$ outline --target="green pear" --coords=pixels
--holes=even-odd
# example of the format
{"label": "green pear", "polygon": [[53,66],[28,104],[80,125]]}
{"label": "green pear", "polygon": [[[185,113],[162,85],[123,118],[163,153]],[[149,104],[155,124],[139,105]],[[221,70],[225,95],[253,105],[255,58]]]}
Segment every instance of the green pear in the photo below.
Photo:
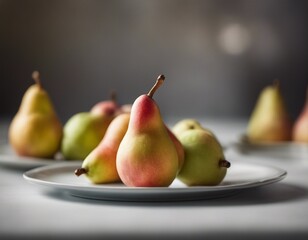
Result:
{"label": "green pear", "polygon": [[175,178],[178,172],[179,162],[177,151],[173,142],[169,135],[160,113],[159,107],[153,99],[153,94],[161,85],[164,81],[164,76],[160,75],[149,93],[139,96],[134,102],[131,111],[131,115],[127,131],[123,139],[120,144],[117,154],[116,165],[118,173],[123,183],[128,186],[139,187],[158,187],[169,186]]}
{"label": "green pear", "polygon": [[83,162],[82,167],[77,169],[74,173],[78,176],[85,174],[92,183],[98,184],[105,183],[116,182],[120,181],[120,179],[116,169],[116,157],[117,153],[120,143],[124,136],[127,130],[130,116],[127,112],[119,115],[112,121],[108,127],[104,137],[96,148],[87,156]]}
{"label": "green pear", "polygon": [[74,115],[68,120],[64,126],[64,133],[62,142],[61,147],[61,152],[63,156],[66,160],[84,160],[87,155],[99,144],[103,137],[109,125],[113,118],[113,116],[106,115],[96,114],[89,112],[82,112]]}
{"label": "green pear", "polygon": [[178,122],[173,126],[172,131],[178,138],[184,131],[194,129],[202,129],[208,132],[213,135],[215,134],[210,130],[209,129],[202,126],[200,122],[195,119],[191,119],[190,118],[186,119],[183,119]]}
{"label": "green pear", "polygon": [[306,101],[302,110],[300,114],[296,120],[293,127],[292,132],[292,140],[296,142],[299,142],[308,143],[308,89],[307,87],[306,94]]}
{"label": "green pear", "polygon": [[61,146],[61,151],[65,159],[70,160],[84,160],[87,155],[98,145],[104,136],[107,129],[112,120],[119,114],[120,108],[116,101],[116,97],[114,91],[111,95],[111,99],[98,102],[91,108],[89,112],[84,112],[78,113],[72,116],[67,122],[64,127],[64,135],[63,140]]}
{"label": "green pear", "polygon": [[10,144],[17,154],[23,156],[27,156],[41,158],[52,158],[58,152],[62,136],[62,125],[56,113],[51,100],[47,92],[43,88],[40,81],[39,74],[36,70],[32,75],[32,76],[36,83],[28,88],[23,97],[18,112],[14,117],[9,127],[8,137]]}
{"label": "green pear", "polygon": [[227,168],[230,167],[230,163],[225,159],[222,147],[215,137],[202,129],[192,129],[183,132],[179,137],[179,139],[182,144],[184,148],[185,154],[185,159],[184,164],[182,168],[177,177],[180,180],[184,183],[189,186],[202,185],[218,185],[224,178],[227,172]]}
{"label": "green pear", "polygon": [[178,122],[173,126],[172,130],[175,135],[178,136],[182,133],[187,130],[194,129],[203,129],[202,125],[197,120],[193,119],[183,119]]}
{"label": "green pear", "polygon": [[288,114],[280,88],[278,82],[274,82],[274,85],[268,86],[262,90],[259,96],[255,107],[250,117],[247,129],[247,137],[249,141],[254,142],[263,142],[286,141],[291,140],[292,124]]}

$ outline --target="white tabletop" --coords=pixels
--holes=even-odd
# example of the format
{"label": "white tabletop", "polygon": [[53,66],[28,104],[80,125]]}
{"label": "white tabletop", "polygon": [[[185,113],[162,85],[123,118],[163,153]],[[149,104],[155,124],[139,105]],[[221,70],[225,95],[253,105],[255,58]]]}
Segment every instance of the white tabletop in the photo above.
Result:
{"label": "white tabletop", "polygon": [[[290,239],[308,239],[308,161],[293,159],[281,159],[270,157],[260,157],[252,155],[243,155],[230,147],[226,152],[227,159],[232,162],[232,159],[265,163],[285,169],[288,173],[287,177],[280,182],[254,189],[241,192],[235,195],[217,199],[195,201],[150,203],[144,202],[118,202],[84,199],[72,196],[65,193],[44,191],[36,186],[25,181],[22,176],[25,170],[0,166],[0,237],[14,238],[53,237],[84,238],[97,237],[108,239],[118,239],[122,237],[126,239],[155,239],[159,237],[177,239],[221,239]],[[245,121],[221,121],[212,119],[203,121],[207,126],[213,130],[224,144],[228,144],[237,139],[239,135],[245,128]],[[2,123],[0,130],[2,140],[6,140],[7,124]]]}

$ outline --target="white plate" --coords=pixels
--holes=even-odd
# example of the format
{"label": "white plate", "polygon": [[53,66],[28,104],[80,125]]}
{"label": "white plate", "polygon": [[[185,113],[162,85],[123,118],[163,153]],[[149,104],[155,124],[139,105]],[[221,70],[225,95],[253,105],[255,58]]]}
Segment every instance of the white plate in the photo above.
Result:
{"label": "white plate", "polygon": [[84,198],[119,201],[172,201],[195,200],[223,197],[237,192],[246,189],[258,187],[276,182],[281,180],[288,174],[284,170],[264,165],[237,161],[232,163],[225,178],[221,184],[217,186],[202,186],[188,187],[176,179],[169,187],[144,187],[140,188],[134,187],[127,187],[121,183],[111,184],[103,184],[97,185],[91,184],[85,176],[76,177],[73,171],[81,165],[73,163],[60,164],[41,167],[25,172],[23,176],[28,181],[49,190],[66,192],[72,195]]}
{"label": "white plate", "polygon": [[54,164],[61,162],[65,162],[64,161],[63,159],[62,161],[60,156],[56,159],[50,159],[36,158],[19,156],[16,154],[14,152],[9,145],[5,144],[4,145],[0,145],[0,165],[24,169],[28,169],[37,167],[42,166]]}
{"label": "white plate", "polygon": [[260,156],[273,157],[281,159],[291,159],[308,160],[308,143],[284,142],[273,142],[255,143],[249,142],[246,136],[242,135],[237,143],[235,143],[235,146],[238,151],[244,154],[252,154]]}

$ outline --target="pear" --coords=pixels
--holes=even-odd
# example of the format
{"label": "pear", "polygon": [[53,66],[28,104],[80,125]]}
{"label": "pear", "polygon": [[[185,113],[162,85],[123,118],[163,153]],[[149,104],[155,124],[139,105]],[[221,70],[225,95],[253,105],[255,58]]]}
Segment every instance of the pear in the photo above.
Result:
{"label": "pear", "polygon": [[260,94],[255,107],[250,117],[247,129],[247,137],[250,142],[268,142],[287,141],[291,139],[292,124],[287,111],[284,101],[283,97],[280,90],[279,82],[276,80],[272,86],[268,86],[262,90]]}
{"label": "pear", "polygon": [[23,156],[27,156],[41,158],[52,158],[58,152],[62,136],[62,125],[55,111],[54,107],[48,94],[43,88],[40,81],[39,72],[34,71],[32,75],[33,78],[36,83],[28,88],[24,94],[18,112],[14,117],[9,127],[8,136],[10,144],[17,154]]}
{"label": "pear", "polygon": [[171,130],[166,126],[167,131],[176,148],[177,153],[178,157],[178,172],[180,171],[184,163],[185,159],[185,154],[184,149],[181,143]]}
{"label": "pear", "polygon": [[121,106],[120,105],[120,109],[119,112],[122,113],[130,113],[131,112],[132,104],[125,104]]}
{"label": "pear", "polygon": [[182,144],[184,148],[185,154],[185,159],[184,164],[182,168],[177,177],[180,180],[184,183],[189,186],[204,185],[209,186],[218,185],[224,178],[228,170],[226,169],[230,167],[230,162],[226,161],[224,156],[222,147],[215,137],[202,129],[198,128],[184,131],[179,137],[179,139]]}
{"label": "pear", "polygon": [[203,129],[202,125],[197,120],[193,119],[183,119],[178,122],[173,126],[172,130],[175,135],[178,136],[185,131],[191,129]]}
{"label": "pear", "polygon": [[308,89],[307,87],[306,94],[306,101],[302,110],[300,114],[296,120],[293,127],[292,134],[292,140],[296,142],[301,142],[308,143]]}
{"label": "pear", "polygon": [[173,126],[172,131],[175,135],[179,137],[184,131],[194,129],[202,129],[206,131],[214,136],[214,133],[209,129],[202,126],[200,122],[195,119],[189,118],[187,119],[183,119],[178,122]]}
{"label": "pear", "polygon": [[117,151],[119,147],[120,143],[124,136],[127,130],[130,117],[130,114],[124,113],[119,115],[112,121],[108,127],[104,137],[96,148],[87,156],[83,162],[82,167],[77,169],[74,173],[78,176],[85,174],[92,183],[98,184],[105,183],[116,182],[120,181],[120,179],[116,169],[116,159]]}
{"label": "pear", "polygon": [[116,100],[116,93],[114,92],[112,92],[109,100],[102,101],[97,103],[91,108],[90,112],[95,114],[108,115],[112,116],[113,114],[115,117],[120,110],[120,108]]}
{"label": "pear", "polygon": [[153,95],[158,88],[163,84],[165,77],[161,74],[149,93],[139,96],[134,102],[131,111],[131,115],[127,131],[123,139],[120,144],[117,154],[116,165],[118,173],[123,183],[128,186],[137,187],[160,187],[169,186],[173,181],[177,175],[179,162],[177,151],[175,146],[169,135],[160,113],[159,107],[153,99]]}
{"label": "pear", "polygon": [[84,160],[87,156],[100,142],[104,136],[107,129],[112,120],[119,114],[120,108],[116,101],[116,97],[114,92],[112,92],[110,100],[107,100],[96,103],[90,110],[89,112],[81,112],[74,115],[67,121],[64,127],[64,133],[63,140],[61,146],[61,152],[65,159],[70,160]]}
{"label": "pear", "polygon": [[74,115],[68,120],[64,126],[64,133],[61,146],[61,152],[63,156],[66,160],[84,160],[87,155],[98,145],[104,136],[107,129],[109,125],[113,119],[113,115],[104,115],[95,113],[87,112],[81,112]]}

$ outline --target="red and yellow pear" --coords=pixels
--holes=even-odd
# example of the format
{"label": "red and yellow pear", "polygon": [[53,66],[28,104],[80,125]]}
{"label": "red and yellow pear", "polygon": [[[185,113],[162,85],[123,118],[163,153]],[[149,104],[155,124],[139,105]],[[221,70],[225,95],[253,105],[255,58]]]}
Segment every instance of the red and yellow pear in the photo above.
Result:
{"label": "red and yellow pear", "polygon": [[168,133],[176,148],[176,149],[178,156],[179,165],[178,166],[178,172],[180,171],[184,163],[185,159],[185,154],[184,149],[181,143],[174,133],[167,127],[166,128]]}
{"label": "red and yellow pear", "polygon": [[292,140],[296,142],[301,142],[308,143],[308,89],[307,87],[306,97],[306,101],[302,110],[300,114],[296,120],[293,127],[292,136]]}
{"label": "red and yellow pear", "polygon": [[153,98],[155,91],[163,84],[165,77],[161,74],[149,93],[139,96],[134,102],[132,106],[130,119],[127,131],[118,149],[116,161],[116,165],[118,173],[123,183],[128,186],[137,187],[158,187],[169,186],[173,181],[178,173],[179,165],[179,160],[177,151],[175,146],[162,119],[159,108]]}
{"label": "red and yellow pear", "polygon": [[110,98],[110,100],[107,100],[101,101],[97,103],[91,108],[90,112],[95,114],[106,115],[115,116],[120,109],[119,105],[117,104],[116,97],[116,93],[114,92],[112,92]]}
{"label": "red and yellow pear", "polygon": [[77,169],[74,173],[78,176],[85,174],[90,181],[95,184],[116,182],[120,181],[119,175],[118,175],[116,167],[116,157],[119,146],[121,141],[125,134],[127,130],[130,117],[130,114],[124,113],[119,115],[112,121],[108,127],[104,137],[97,147],[86,157],[82,164],[82,167]]}

